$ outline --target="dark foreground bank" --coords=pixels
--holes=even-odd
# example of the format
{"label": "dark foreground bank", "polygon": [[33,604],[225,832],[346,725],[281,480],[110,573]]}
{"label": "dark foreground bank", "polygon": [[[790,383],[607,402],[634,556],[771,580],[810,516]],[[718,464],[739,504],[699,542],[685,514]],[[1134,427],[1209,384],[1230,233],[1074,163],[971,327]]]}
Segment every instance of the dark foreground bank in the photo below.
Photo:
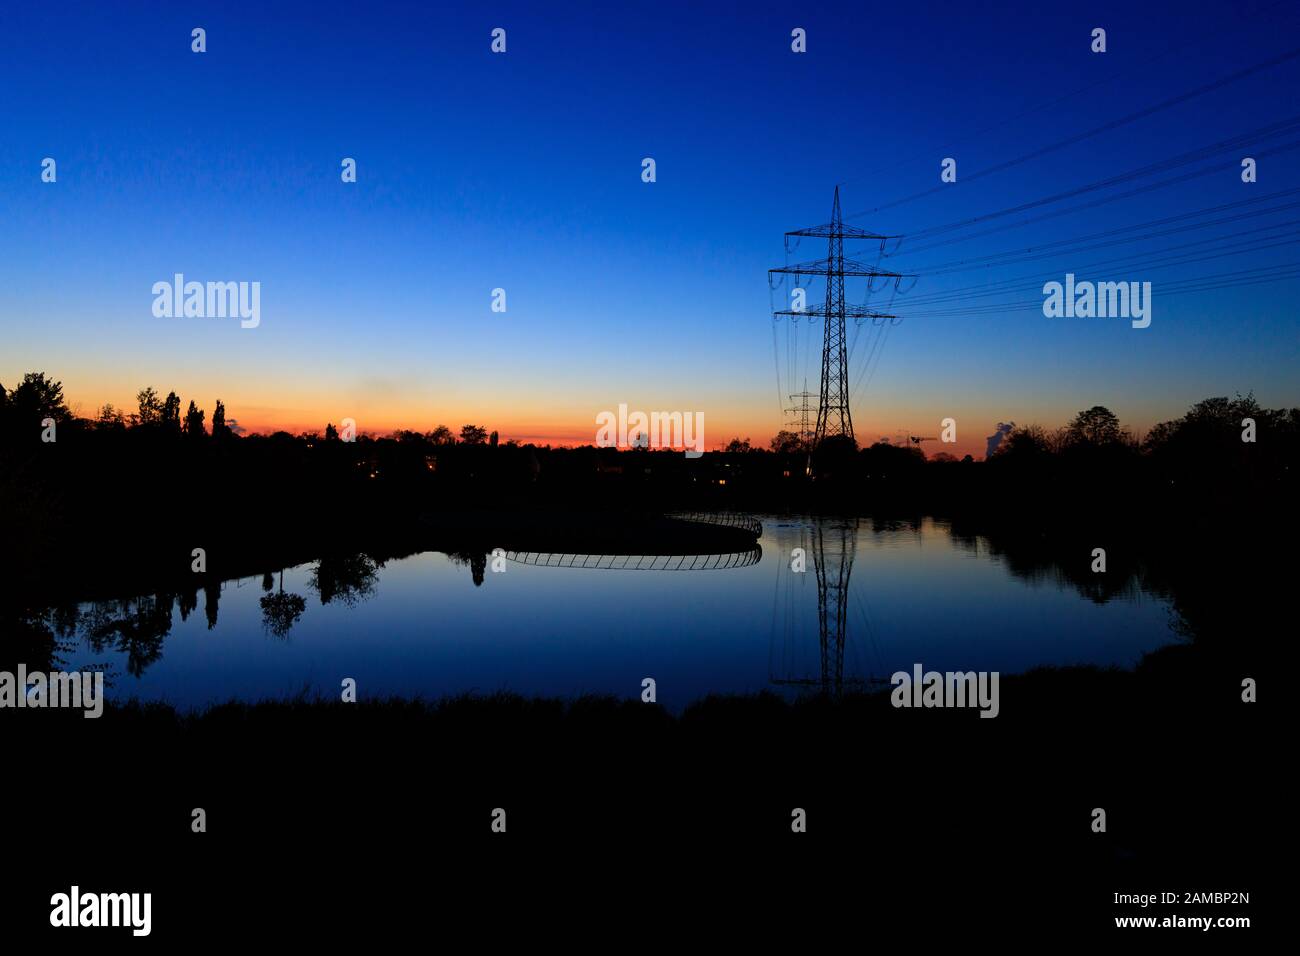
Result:
{"label": "dark foreground bank", "polygon": [[[1157,912],[1114,904],[1115,892],[1225,890],[1250,892],[1249,905],[1172,908],[1171,913],[1260,916],[1278,835],[1272,810],[1277,756],[1264,705],[1241,701],[1240,678],[1189,647],[1150,656],[1137,670],[1047,669],[1001,680],[999,717],[981,720],[976,710],[895,709],[886,692],[787,702],[773,696],[704,699],[677,716],[639,700],[466,697],[440,701],[299,699],[181,713],[162,705],[109,706],[99,720],[64,711],[5,711],[6,736],[23,742],[10,756],[6,841],[25,874],[5,898],[7,928],[44,931],[52,893],[82,887],[151,890],[157,938],[184,938],[198,926],[213,939],[240,940],[254,923],[296,939],[339,934],[375,939],[398,926],[466,927],[488,942],[512,926],[490,915],[533,913],[591,928],[617,909],[670,921],[688,912],[737,924],[741,936],[763,928],[820,932],[817,920],[875,922],[1007,934],[1027,926],[1050,937],[1115,931],[1113,917]],[[195,810],[202,808],[207,832],[194,832]],[[1097,808],[1105,809],[1106,832],[1094,831]],[[791,826],[802,809],[807,832]]]}

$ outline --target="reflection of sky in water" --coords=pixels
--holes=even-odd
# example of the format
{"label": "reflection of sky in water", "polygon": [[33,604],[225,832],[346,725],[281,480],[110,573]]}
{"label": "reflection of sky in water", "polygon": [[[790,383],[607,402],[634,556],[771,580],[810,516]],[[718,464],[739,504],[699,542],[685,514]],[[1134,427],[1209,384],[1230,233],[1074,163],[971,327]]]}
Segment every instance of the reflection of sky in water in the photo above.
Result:
{"label": "reflection of sky in water", "polygon": [[[474,586],[469,567],[434,551],[391,562],[380,570],[373,595],[350,608],[337,599],[325,606],[310,583],[313,564],[285,570],[284,590],[306,597],[306,610],[284,640],[268,634],[263,625],[261,576],[227,582],[220,596],[218,625],[208,631],[202,591],[195,611],[182,623],[178,608],[159,657],[138,678],[127,673],[124,653],[93,651],[81,640],[66,657],[70,668],[93,662],[111,662],[115,697],[163,698],[179,704],[286,696],[308,687],[334,696],[343,677],[354,677],[361,696],[396,694],[434,697],[471,690],[566,696],[590,691],[636,698],[643,677],[656,678],[660,702],[675,708],[710,692],[749,692],[771,687],[772,679],[819,678],[820,666],[816,577],[811,549],[806,574],[790,572],[791,549],[811,546],[809,523],[799,518],[765,520],[761,562],[746,568],[669,572],[537,567],[508,562],[506,573],[485,573],[482,587]],[[1035,665],[1080,663],[1134,665],[1142,653],[1172,641],[1167,603],[1138,592],[1098,605],[1049,575],[1032,582],[1012,576],[1001,559],[955,544],[944,528],[925,521],[921,529],[877,532],[864,520],[858,526],[850,583],[844,677],[885,677],[918,661],[928,668],[1021,671]],[[839,539],[826,525],[826,544]]]}

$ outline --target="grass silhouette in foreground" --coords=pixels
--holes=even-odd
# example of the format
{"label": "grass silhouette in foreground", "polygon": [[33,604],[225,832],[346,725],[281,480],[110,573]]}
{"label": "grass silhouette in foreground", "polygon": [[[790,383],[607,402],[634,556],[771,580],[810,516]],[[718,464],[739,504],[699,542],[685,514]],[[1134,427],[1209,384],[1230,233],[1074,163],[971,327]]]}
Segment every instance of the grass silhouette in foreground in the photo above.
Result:
{"label": "grass silhouette in foreground", "polygon": [[[504,805],[520,833],[575,849],[611,840],[686,839],[763,844],[788,838],[791,808],[804,807],[825,839],[864,840],[880,858],[923,859],[927,852],[997,872],[1048,865],[1101,872],[1149,861],[1224,868],[1257,859],[1265,832],[1232,768],[1254,767],[1271,745],[1259,706],[1241,703],[1239,682],[1189,645],[1156,652],[1135,669],[1048,668],[1002,678],[1000,716],[982,720],[975,709],[904,710],[891,707],[888,692],[786,700],[770,695],[704,698],[675,716],[656,705],[597,696],[566,701],[503,694],[432,701],[364,698],[354,704],[309,696],[251,704],[230,703],[184,714],[164,704],[110,705],[97,721],[72,713],[22,711],[14,724],[29,754],[76,751],[76,768],[56,771],[41,791],[23,794],[27,820],[111,820],[127,846],[159,853],[189,845],[186,818],[193,805],[239,841],[311,842],[326,834],[339,845],[400,842],[413,826],[428,828],[450,844],[488,837],[487,810]],[[1107,834],[1092,834],[1088,814],[1104,806],[1111,821]]]}

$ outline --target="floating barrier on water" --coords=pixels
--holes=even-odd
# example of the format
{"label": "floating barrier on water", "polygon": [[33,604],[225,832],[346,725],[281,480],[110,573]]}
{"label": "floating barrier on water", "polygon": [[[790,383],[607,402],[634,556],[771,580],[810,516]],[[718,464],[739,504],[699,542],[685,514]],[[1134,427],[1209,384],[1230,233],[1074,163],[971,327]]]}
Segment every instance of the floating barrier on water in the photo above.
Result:
{"label": "floating barrier on water", "polygon": [[586,569],[635,570],[647,571],[700,570],[746,567],[757,563],[761,558],[761,549],[756,547],[752,551],[725,554],[681,555],[607,555],[560,553],[518,552],[506,551],[506,559],[521,564],[550,567],[574,567]]}

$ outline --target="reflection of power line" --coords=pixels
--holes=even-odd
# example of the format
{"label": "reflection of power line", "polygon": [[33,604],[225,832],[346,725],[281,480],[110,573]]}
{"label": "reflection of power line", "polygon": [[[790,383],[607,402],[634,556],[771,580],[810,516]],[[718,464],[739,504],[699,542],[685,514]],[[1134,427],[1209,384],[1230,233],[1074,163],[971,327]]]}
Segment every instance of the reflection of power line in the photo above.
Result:
{"label": "reflection of power line", "polygon": [[862,630],[868,641],[859,643],[868,645],[872,658],[872,665],[870,669],[862,665],[861,659],[854,655],[858,665],[854,673],[867,674],[866,680],[870,683],[881,683],[884,679],[869,676],[872,671],[882,674],[886,673],[884,663],[884,659],[876,639],[876,630],[868,613],[865,596],[859,593],[855,595],[858,601],[858,613],[862,620]]}

